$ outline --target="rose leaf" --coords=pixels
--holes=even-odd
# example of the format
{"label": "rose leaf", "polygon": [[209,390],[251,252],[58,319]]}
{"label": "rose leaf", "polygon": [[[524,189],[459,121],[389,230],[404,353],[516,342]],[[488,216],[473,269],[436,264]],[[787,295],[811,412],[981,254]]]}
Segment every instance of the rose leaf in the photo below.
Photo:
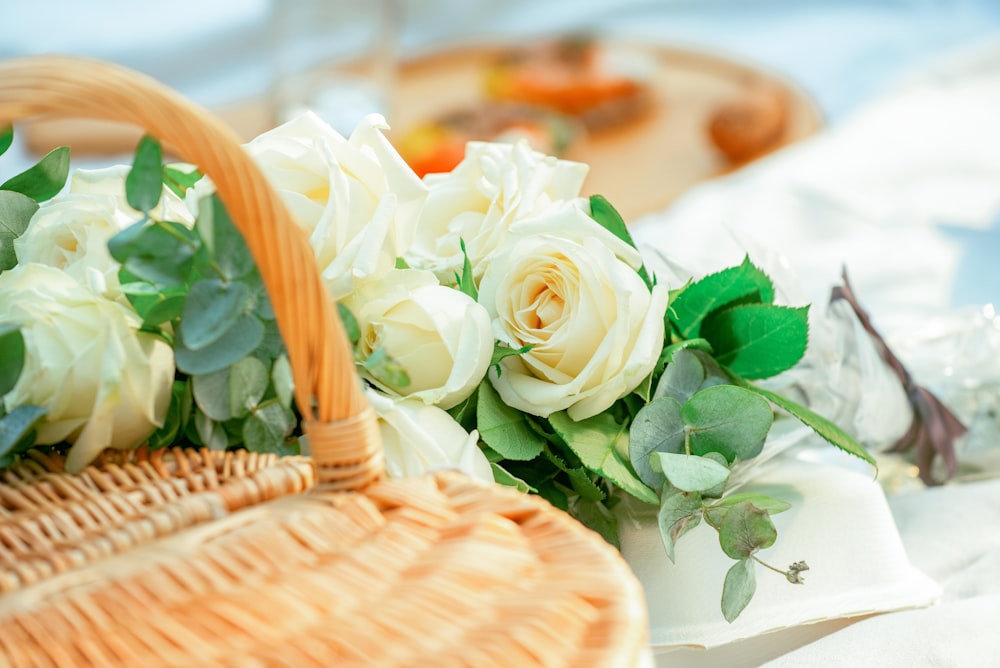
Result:
{"label": "rose leaf", "polygon": [[9,149],[13,142],[14,136],[13,124],[8,124],[0,129],[0,155],[2,155]]}
{"label": "rose leaf", "polygon": [[135,153],[132,166],[126,178],[125,185],[127,202],[132,208],[145,214],[149,213],[159,202],[162,194],[163,184],[162,149],[160,142],[148,135],[144,135],[140,140]]}
{"label": "rose leaf", "polygon": [[731,267],[709,275],[692,283],[679,292],[672,300],[668,312],[669,318],[682,338],[688,339],[700,336],[702,323],[710,314],[722,308],[736,304],[747,303],[757,303],[770,304],[774,298],[774,290],[770,279],[747,258],[739,266]]}
{"label": "rose leaf", "polygon": [[533,459],[542,453],[545,441],[542,437],[529,427],[524,414],[509,406],[503,402],[489,381],[485,381],[478,387],[477,414],[477,427],[484,442],[507,459],[519,461],[527,461]]}
{"label": "rose leaf", "polygon": [[14,267],[17,263],[17,259],[14,249],[13,241],[24,233],[32,217],[38,208],[38,204],[31,198],[18,192],[0,190],[0,272]]}
{"label": "rose leaf", "polygon": [[736,374],[748,379],[760,379],[772,377],[794,366],[804,355],[808,340],[808,307],[788,307],[760,304],[743,304],[721,310],[706,318],[700,333],[711,342],[715,358],[719,363],[728,367]]}

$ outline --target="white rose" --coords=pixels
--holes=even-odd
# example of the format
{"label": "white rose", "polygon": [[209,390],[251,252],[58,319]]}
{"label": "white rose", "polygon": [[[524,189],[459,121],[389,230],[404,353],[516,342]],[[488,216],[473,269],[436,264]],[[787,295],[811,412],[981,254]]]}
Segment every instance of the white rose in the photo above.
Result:
{"label": "white rose", "polygon": [[119,263],[112,258],[107,245],[110,238],[138,220],[130,212],[124,211],[114,197],[108,195],[67,193],[58,196],[39,207],[23,234],[14,240],[14,248],[19,264],[37,263],[59,269],[74,280],[98,293],[113,297],[117,294]]}
{"label": "white rose", "polygon": [[381,347],[410,378],[407,386],[391,385],[366,373],[366,377],[379,388],[392,394],[414,398],[447,409],[467,398],[484,378],[492,357],[494,342],[489,315],[485,309],[469,296],[455,289],[439,285],[433,273],[415,270],[392,270],[378,279],[364,282],[344,303],[357,319],[361,332],[359,351],[363,358]]}
{"label": "white rose", "polygon": [[[39,263],[60,269],[80,283],[111,298],[118,298],[120,264],[112,258],[107,247],[110,238],[141,219],[141,214],[127,205],[124,183],[130,167],[119,166],[93,170],[77,170],[71,178],[69,190],[42,204],[32,218],[24,233],[13,242],[19,264]],[[161,202],[152,214],[154,218],[190,225],[194,222],[183,201],[165,187]]]}
{"label": "white rose", "polygon": [[141,321],[129,308],[91,292],[57,269],[37,264],[25,264],[0,274],[0,322],[19,324],[25,342],[25,362],[16,385],[2,398],[7,411],[24,404],[44,406],[49,412],[37,432],[37,443],[52,444],[67,440],[73,444],[67,460],[67,471],[80,471],[105,448],[129,449],[137,446],[163,423],[170,399],[175,368],[172,348],[158,337],[138,331]]}
{"label": "white rose", "polygon": [[[127,176],[131,168],[126,164],[97,169],[77,169],[71,177],[68,193],[106,195],[114,198],[118,208],[129,214],[133,222],[140,220],[142,214],[128,205],[125,186]],[[187,206],[184,200],[164,185],[159,203],[150,213],[150,217],[155,220],[181,223],[189,227],[194,225],[194,216]]]}
{"label": "white rose", "polygon": [[434,271],[443,283],[451,282],[455,273],[461,271],[464,260],[459,242],[464,241],[477,280],[481,277],[492,257],[504,241],[508,229],[515,222],[538,214],[555,202],[573,199],[578,196],[589,168],[586,164],[559,159],[534,151],[523,141],[516,144],[469,142],[464,160],[449,173],[433,174],[424,177],[430,191],[418,223],[416,238],[405,257],[411,266]]}
{"label": "white rose", "polygon": [[245,147],[281,195],[298,224],[307,231],[319,265],[334,298],[341,299],[352,291],[356,280],[390,270],[412,242],[417,218],[427,192],[424,185],[382,133],[389,128],[381,116],[374,114],[365,118],[347,141],[314,114],[308,113],[254,139]]}
{"label": "white rose", "polygon": [[467,433],[447,412],[436,406],[430,406],[413,399],[394,399],[370,389],[365,394],[378,416],[387,473],[392,477],[415,476],[438,469],[457,469],[469,476],[490,483],[494,482],[491,465],[478,444],[478,432]]}
{"label": "white rose", "polygon": [[669,294],[665,285],[655,285],[651,292],[634,270],[642,264],[637,251],[608,232],[573,205],[552,208],[544,215],[512,226],[510,240],[489,266],[480,285],[479,299],[492,316],[495,337],[513,347],[534,346],[528,353],[503,359],[499,376],[491,369],[489,378],[505,403],[524,412],[543,417],[566,408],[571,419],[580,420],[602,412],[634,388],[653,370],[663,346],[665,311]]}

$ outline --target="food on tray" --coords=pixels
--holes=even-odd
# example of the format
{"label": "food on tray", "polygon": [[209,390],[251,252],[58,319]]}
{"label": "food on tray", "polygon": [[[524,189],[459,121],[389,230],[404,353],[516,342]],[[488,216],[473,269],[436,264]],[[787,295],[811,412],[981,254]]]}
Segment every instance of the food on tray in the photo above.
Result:
{"label": "food on tray", "polygon": [[750,161],[777,147],[784,136],[788,122],[789,104],[784,94],[774,88],[758,85],[747,90],[740,98],[729,101],[716,108],[709,118],[707,130],[712,143],[731,163],[740,164]]}
{"label": "food on tray", "polygon": [[515,141],[524,138],[532,148],[549,155],[560,156],[584,133],[578,121],[556,113],[521,105],[486,102],[474,106],[454,111],[415,126],[405,133],[398,142],[397,148],[402,156],[420,177],[428,173],[450,171],[463,159],[467,141]]}
{"label": "food on tray", "polygon": [[560,38],[506,51],[489,67],[486,77],[486,90],[489,97],[496,100],[532,105],[554,110],[578,118],[592,132],[618,126],[637,119],[651,109],[653,97],[650,82],[654,64],[644,53],[605,44],[587,36]]}

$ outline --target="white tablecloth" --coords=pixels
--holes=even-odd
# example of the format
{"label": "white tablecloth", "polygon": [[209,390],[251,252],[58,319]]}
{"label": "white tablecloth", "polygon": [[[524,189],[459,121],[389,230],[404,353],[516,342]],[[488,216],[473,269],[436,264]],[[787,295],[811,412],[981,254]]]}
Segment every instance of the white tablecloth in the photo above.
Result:
{"label": "white tablecloth", "polygon": [[[639,240],[666,248],[692,269],[721,267],[749,248],[782,275],[797,277],[785,286],[802,300],[822,304],[845,263],[859,297],[886,334],[901,345],[924,380],[958,396],[968,367],[986,385],[1000,381],[1000,351],[992,355],[996,328],[982,306],[1000,301],[1000,231],[1000,21],[1000,4],[990,0],[874,0],[868,3],[809,0],[534,1],[402,0],[408,18],[400,44],[407,53],[478,34],[497,38],[586,29],[717,51],[763,65],[801,85],[820,104],[830,128],[814,139],[777,154],[731,176],[700,186],[670,209],[634,222]],[[880,615],[846,626],[766,664],[770,666],[960,666],[997,664],[1000,657],[1000,482],[987,469],[982,479],[929,490],[909,483],[887,497],[908,560],[941,586],[941,601],[931,608]],[[121,0],[52,0],[6,6],[0,24],[0,57],[55,51],[105,57],[144,70],[209,106],[260,92],[268,86],[267,2],[235,0],[134,3]],[[933,321],[977,334],[960,345],[954,333],[929,354]],[[989,463],[1000,445],[988,422],[972,456]],[[29,160],[15,149],[0,160],[6,174]],[[972,305],[978,315],[956,315],[963,305]]]}

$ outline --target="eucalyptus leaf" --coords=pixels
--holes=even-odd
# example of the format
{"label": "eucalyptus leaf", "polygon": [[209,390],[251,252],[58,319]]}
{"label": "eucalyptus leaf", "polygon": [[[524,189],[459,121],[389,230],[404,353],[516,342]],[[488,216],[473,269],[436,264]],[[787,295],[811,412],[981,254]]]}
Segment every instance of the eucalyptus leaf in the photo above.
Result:
{"label": "eucalyptus leaf", "polygon": [[24,233],[33,215],[38,209],[38,203],[29,197],[17,192],[0,190],[0,272],[14,267],[17,263],[13,242]]}
{"label": "eucalyptus leaf", "polygon": [[507,459],[525,461],[533,459],[542,453],[545,443],[544,439],[527,425],[525,415],[505,404],[490,383],[487,381],[480,384],[478,391],[477,414],[477,425],[480,436],[484,442]]}
{"label": "eucalyptus leaf", "polygon": [[675,562],[675,545],[682,536],[698,525],[701,521],[702,498],[699,494],[680,491],[674,491],[673,493],[665,494],[660,502],[658,513],[658,524],[662,542],[671,562]]}
{"label": "eucalyptus leaf", "polygon": [[781,395],[759,387],[734,377],[734,382],[738,382],[744,388],[756,393],[780,407],[812,429],[829,443],[849,454],[861,459],[869,464],[877,470],[877,463],[871,454],[860,444],[835,424],[803,406]]}
{"label": "eucalyptus leaf", "polygon": [[255,357],[249,356],[238,361],[229,368],[228,393],[230,408],[229,414],[236,419],[246,416],[260,403],[266,392],[269,384],[268,370],[263,362]]}
{"label": "eucalyptus leaf", "polygon": [[643,483],[634,471],[622,453],[628,453],[628,432],[625,426],[617,423],[611,415],[604,413],[579,421],[574,421],[562,410],[549,416],[549,422],[557,433],[588,469],[605,477],[624,491],[647,503],[654,504],[658,502],[658,495]]}
{"label": "eucalyptus leaf", "polygon": [[0,127],[0,155],[2,155],[9,149],[13,142],[14,136],[14,129],[12,124],[7,124],[6,126]]}
{"label": "eucalyptus leaf", "polygon": [[212,268],[219,272],[224,279],[235,280],[254,272],[256,266],[243,237],[233,223],[224,205],[217,195],[213,193],[210,197],[202,198],[199,202],[199,211],[195,225],[195,229],[212,261]]}
{"label": "eucalyptus leaf", "polygon": [[291,407],[294,395],[294,381],[289,359],[287,354],[282,354],[274,359],[271,370],[271,381],[279,401],[285,407]]}
{"label": "eucalyptus leaf", "polygon": [[70,147],[63,146],[52,150],[37,163],[28,169],[0,184],[0,190],[17,192],[26,196],[38,203],[51,199],[64,187],[69,172],[70,162]]}
{"label": "eucalyptus leaf", "polygon": [[699,391],[681,407],[681,416],[690,433],[690,449],[692,454],[701,455],[711,452],[716,452],[724,456],[730,464],[737,459],[745,460],[756,456],[762,449],[773,420],[773,415],[769,404],[753,393],[734,385],[718,385]]}
{"label": "eucalyptus leaf", "polygon": [[30,447],[33,443],[35,429],[49,412],[46,408],[34,405],[22,405],[16,407],[0,419],[0,461],[7,462],[9,456]]}
{"label": "eucalyptus leaf", "polygon": [[704,511],[705,517],[709,524],[718,529],[721,525],[723,519],[730,508],[735,505],[744,502],[748,502],[771,515],[783,512],[791,508],[791,504],[785,501],[764,495],[751,493],[739,493],[724,497],[715,503],[705,507]]}
{"label": "eucalyptus leaf", "polygon": [[246,448],[253,452],[283,455],[293,454],[297,446],[286,442],[295,427],[295,417],[293,413],[276,402],[272,402],[262,405],[248,416],[243,424],[243,438]]}
{"label": "eucalyptus leaf", "polygon": [[720,544],[724,552],[733,559],[746,559],[761,549],[765,549],[773,545],[777,536],[777,531],[767,511],[758,508],[748,501],[742,501],[731,506],[718,527]]}
{"label": "eucalyptus leaf", "polygon": [[194,375],[190,377],[194,401],[202,413],[213,420],[220,422],[228,420],[232,417],[229,390],[229,381],[230,367],[226,367],[210,373]]}
{"label": "eucalyptus leaf", "polygon": [[748,302],[769,303],[773,301],[774,291],[770,279],[746,258],[741,264],[709,275],[692,283],[678,293],[668,309],[669,318],[682,338],[689,339],[700,336],[702,322],[710,313],[729,305]]}
{"label": "eucalyptus leaf", "polygon": [[251,294],[246,284],[237,281],[231,282],[215,278],[208,278],[196,282],[189,289],[182,311],[180,329],[183,335],[186,347],[192,350],[199,350],[214,343],[224,334],[229,331],[246,311]]}
{"label": "eucalyptus leaf", "polygon": [[653,470],[650,463],[650,455],[654,452],[684,452],[686,429],[681,417],[681,406],[674,398],[664,397],[652,401],[640,410],[630,425],[629,438],[629,459],[640,480],[652,489],[659,490],[667,478],[661,472]]}
{"label": "eucalyptus leaf", "polygon": [[715,359],[734,373],[748,379],[760,379],[772,377],[792,367],[802,359],[808,343],[808,307],[788,307],[758,304],[745,304],[731,307],[712,314],[702,325],[701,334],[712,343]]}
{"label": "eucalyptus leaf", "polygon": [[182,198],[185,196],[187,190],[191,188],[202,178],[202,174],[197,170],[185,171],[177,167],[168,165],[163,167],[162,174],[164,184],[168,187],[177,195]]}
{"label": "eucalyptus leaf", "polygon": [[711,489],[723,483],[728,479],[730,472],[727,467],[709,458],[692,455],[658,452],[654,452],[651,457],[654,469],[658,466],[671,484],[679,490],[687,492],[703,492]]}
{"label": "eucalyptus leaf", "polygon": [[654,398],[669,396],[681,404],[685,402],[701,388],[706,378],[706,370],[699,357],[689,350],[680,349],[675,352],[671,361],[667,366],[654,392]]}
{"label": "eucalyptus leaf", "polygon": [[178,223],[168,222],[147,222],[133,224],[115,235],[108,242],[109,252],[131,276],[164,286],[183,284],[189,279],[198,247],[198,241],[191,230]]}
{"label": "eucalyptus leaf", "polygon": [[190,349],[185,343],[182,332],[178,330],[175,345],[175,359],[178,369],[185,373],[193,375],[210,373],[229,366],[254,351],[263,339],[265,329],[261,320],[254,315],[245,313],[236,321],[232,327],[213,343],[197,350]]}
{"label": "eucalyptus leaf", "polygon": [[136,149],[132,166],[125,180],[126,201],[133,209],[148,214],[159,202],[162,195],[163,183],[162,148],[159,142],[149,135],[143,135]]}
{"label": "eucalyptus leaf", "polygon": [[753,560],[748,558],[739,560],[728,571],[724,581],[721,605],[723,615],[727,622],[732,623],[742,612],[753,598],[756,590],[756,580]]}
{"label": "eucalyptus leaf", "polygon": [[213,420],[201,411],[196,411],[194,415],[194,425],[202,445],[210,450],[218,451],[225,450],[229,444],[229,438],[220,422]]}
{"label": "eucalyptus leaf", "polygon": [[19,327],[15,325],[3,323],[0,327],[0,399],[13,389],[19,379],[25,359],[25,348],[24,339]]}

